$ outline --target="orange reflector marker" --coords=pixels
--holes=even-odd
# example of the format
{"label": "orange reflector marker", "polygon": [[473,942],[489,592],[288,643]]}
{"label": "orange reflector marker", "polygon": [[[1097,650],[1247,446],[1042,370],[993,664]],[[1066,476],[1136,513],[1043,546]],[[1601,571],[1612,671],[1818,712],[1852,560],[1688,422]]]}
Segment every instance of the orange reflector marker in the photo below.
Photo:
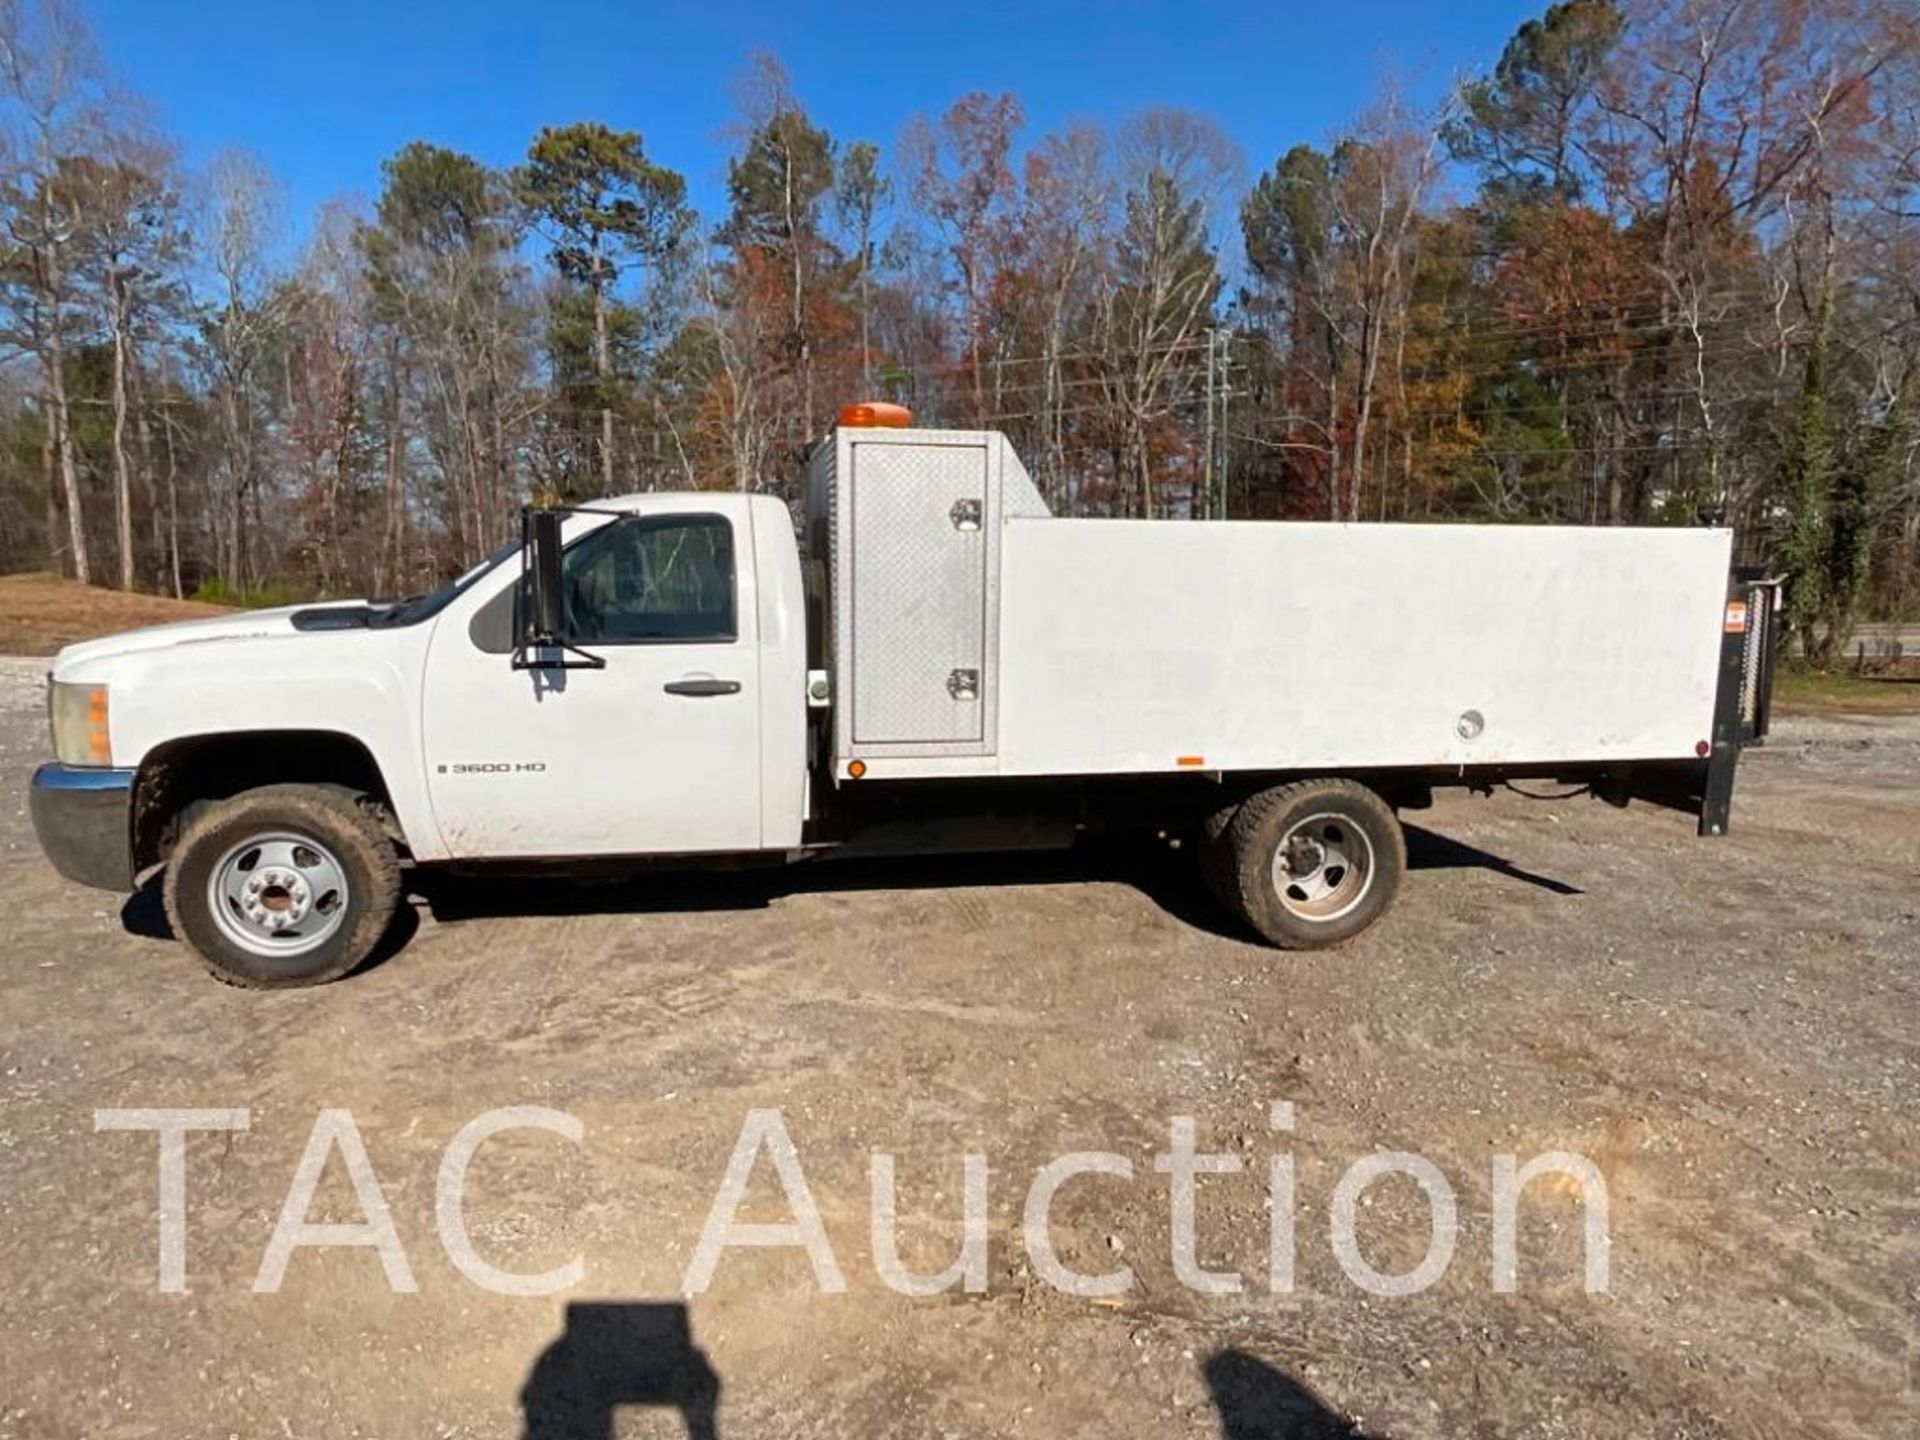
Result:
{"label": "orange reflector marker", "polygon": [[838,424],[847,428],[909,428],[912,424],[912,413],[906,406],[884,402],[862,402],[843,406],[839,411]]}
{"label": "orange reflector marker", "polygon": [[92,764],[106,765],[111,763],[111,750],[109,732],[108,693],[105,687],[95,687],[89,696],[88,721],[89,759]]}
{"label": "orange reflector marker", "polygon": [[1731,601],[1725,606],[1724,633],[1742,633],[1746,631],[1748,623],[1748,607],[1744,601]]}
{"label": "orange reflector marker", "polygon": [[850,778],[859,779],[866,775],[867,767],[863,760],[856,759],[849,762],[847,769]]}
{"label": "orange reflector marker", "polygon": [[1184,768],[1196,768],[1204,766],[1205,761],[1204,756],[1190,755],[1177,757],[1176,762],[1177,766]]}

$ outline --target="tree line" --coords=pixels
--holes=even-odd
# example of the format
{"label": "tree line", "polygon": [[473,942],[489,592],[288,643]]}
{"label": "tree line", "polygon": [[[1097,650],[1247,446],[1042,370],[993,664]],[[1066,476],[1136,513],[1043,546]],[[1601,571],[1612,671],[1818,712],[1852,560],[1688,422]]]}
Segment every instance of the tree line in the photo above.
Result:
{"label": "tree line", "polygon": [[1167,108],[1033,136],[1014,95],[969,94],[879,142],[827,134],[773,56],[754,57],[739,84],[724,214],[703,217],[638,134],[589,121],[542,129],[507,169],[422,140],[386,159],[377,197],[325,204],[293,248],[271,171],[243,150],[191,174],[136,98],[115,89],[73,0],[0,0],[0,568],[49,567],[90,582],[227,598],[418,590],[509,539],[518,504],[659,488],[729,488],[797,496],[808,450],[848,399],[895,399],[928,424],[1004,429],[1060,514],[1736,525],[1743,559],[1789,576],[1793,623],[1829,650],[1864,616],[1914,614],[1920,594],[1920,22],[1900,0],[1562,0],[1517,30],[1493,68],[1425,107],[1388,81],[1337,134],[1254,166],[1208,116]]}

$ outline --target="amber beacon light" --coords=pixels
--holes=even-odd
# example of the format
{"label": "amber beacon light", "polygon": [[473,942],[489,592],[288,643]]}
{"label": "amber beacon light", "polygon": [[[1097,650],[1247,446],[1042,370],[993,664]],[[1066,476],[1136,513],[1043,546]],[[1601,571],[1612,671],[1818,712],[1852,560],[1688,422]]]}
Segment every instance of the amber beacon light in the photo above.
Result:
{"label": "amber beacon light", "polygon": [[883,402],[862,402],[845,405],[839,410],[839,426],[847,428],[909,428],[912,424],[912,415],[909,409],[901,405]]}

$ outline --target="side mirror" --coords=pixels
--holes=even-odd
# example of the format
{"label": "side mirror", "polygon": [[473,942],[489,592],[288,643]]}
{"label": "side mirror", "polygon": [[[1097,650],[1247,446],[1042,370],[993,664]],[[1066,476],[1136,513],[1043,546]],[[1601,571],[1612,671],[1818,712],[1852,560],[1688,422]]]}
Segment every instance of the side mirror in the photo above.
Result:
{"label": "side mirror", "polygon": [[529,508],[523,512],[522,578],[516,610],[518,631],[511,665],[517,670],[604,668],[606,660],[571,647],[566,632],[562,561],[562,510]]}
{"label": "side mirror", "polygon": [[561,513],[554,510],[532,510],[527,513],[525,531],[525,567],[529,582],[529,614],[524,617],[522,644],[551,646],[564,643],[564,599],[562,591],[562,564]]}

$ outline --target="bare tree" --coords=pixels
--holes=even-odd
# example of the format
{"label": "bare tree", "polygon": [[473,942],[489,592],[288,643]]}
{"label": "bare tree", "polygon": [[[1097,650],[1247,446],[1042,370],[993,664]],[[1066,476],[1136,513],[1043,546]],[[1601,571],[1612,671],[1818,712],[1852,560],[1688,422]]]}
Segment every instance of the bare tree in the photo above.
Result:
{"label": "bare tree", "polygon": [[1077,304],[1082,309],[1093,287],[1102,282],[1095,274],[1110,263],[1108,228],[1114,181],[1109,167],[1105,136],[1091,125],[1081,125],[1045,138],[1025,159],[1020,227],[1023,255],[1039,304],[1041,395],[1039,419],[1041,482],[1052,500],[1062,499],[1064,489],[1066,394],[1064,357]]}
{"label": "bare tree", "polygon": [[1159,109],[1143,112],[1122,128],[1115,146],[1123,212],[1116,237],[1112,282],[1104,287],[1100,303],[1104,390],[1118,412],[1123,449],[1143,516],[1154,510],[1151,428],[1168,414],[1176,398],[1168,382],[1175,374],[1193,372],[1188,362],[1210,326],[1222,283],[1212,240],[1213,222],[1241,169],[1238,150],[1213,121],[1186,111]]}
{"label": "bare tree", "polygon": [[1000,228],[1014,195],[1014,178],[1010,163],[1011,145],[1023,119],[1020,105],[1010,93],[994,96],[976,92],[958,99],[936,123],[915,116],[902,135],[901,151],[912,179],[911,192],[915,205],[943,237],[956,272],[962,307],[962,326],[974,417],[986,414],[985,361],[991,343],[987,307]]}
{"label": "bare tree", "polygon": [[1336,518],[1358,518],[1366,473],[1370,432],[1379,391],[1381,365],[1389,350],[1391,329],[1403,323],[1410,280],[1415,226],[1440,170],[1439,126],[1410,112],[1398,88],[1390,84],[1383,96],[1334,147],[1327,195],[1336,245],[1336,261],[1329,275],[1337,323],[1354,358],[1352,437],[1349,462],[1351,481],[1343,507],[1335,484]]}
{"label": "bare tree", "polygon": [[289,456],[302,481],[301,505],[309,517],[313,560],[322,590],[333,594],[347,577],[351,563],[345,549],[352,532],[348,510],[370,439],[364,410],[375,344],[369,287],[355,242],[358,219],[337,200],[322,210],[291,288],[288,343],[281,348],[287,373],[285,418]]}
{"label": "bare tree", "polygon": [[131,381],[139,366],[140,331],[175,316],[181,307],[177,277],[185,259],[186,239],[179,215],[179,192],[171,177],[173,157],[168,147],[156,140],[130,131],[117,136],[103,159],[89,168],[95,221],[91,238],[92,270],[107,318],[111,341],[111,442],[120,587],[131,590],[135,583],[133,467],[128,445]]}
{"label": "bare tree", "polygon": [[759,490],[775,443],[777,422],[765,394],[768,372],[758,359],[766,353],[770,339],[769,308],[753,299],[763,288],[753,270],[760,262],[751,254],[740,257],[736,273],[724,278],[710,248],[703,246],[695,276],[696,305],[717,393],[708,424],[718,431],[733,487],[743,492]]}
{"label": "bare tree", "polygon": [[798,371],[795,436],[803,442],[814,425],[815,354],[812,311],[822,272],[828,268],[822,208],[834,195],[835,161],[831,139],[811,121],[793,93],[790,76],[775,56],[763,51],[753,55],[748,72],[735,91],[744,126],[742,153],[728,165],[732,212],[722,232],[734,249],[757,246],[780,258],[784,270],[787,316],[784,362]]}
{"label": "bare tree", "polygon": [[231,583],[244,589],[254,576],[249,538],[249,507],[258,505],[260,416],[255,391],[258,372],[280,318],[272,287],[268,258],[280,217],[278,189],[264,162],[249,152],[230,150],[215,158],[206,178],[207,191],[202,215],[203,247],[212,267],[213,290],[204,329],[214,369],[214,386],[223,441],[225,490],[213,507],[221,571]]}
{"label": "bare tree", "polygon": [[879,216],[892,195],[892,184],[881,172],[879,147],[868,141],[857,141],[847,147],[838,168],[835,197],[836,212],[855,258],[856,288],[860,330],[860,371],[864,393],[871,394],[873,389],[872,294]]}
{"label": "bare tree", "polygon": [[73,250],[83,238],[88,222],[85,189],[72,173],[71,161],[89,151],[104,128],[102,75],[92,37],[73,0],[0,0],[0,97],[5,103],[5,126],[0,157],[5,173],[5,224],[15,252],[14,266],[25,271],[29,300],[26,311],[30,342],[42,365],[49,452],[49,546],[54,548],[54,472],[66,512],[68,549],[75,578],[89,584],[91,575],[83,502],[73,438],[66,371]]}

